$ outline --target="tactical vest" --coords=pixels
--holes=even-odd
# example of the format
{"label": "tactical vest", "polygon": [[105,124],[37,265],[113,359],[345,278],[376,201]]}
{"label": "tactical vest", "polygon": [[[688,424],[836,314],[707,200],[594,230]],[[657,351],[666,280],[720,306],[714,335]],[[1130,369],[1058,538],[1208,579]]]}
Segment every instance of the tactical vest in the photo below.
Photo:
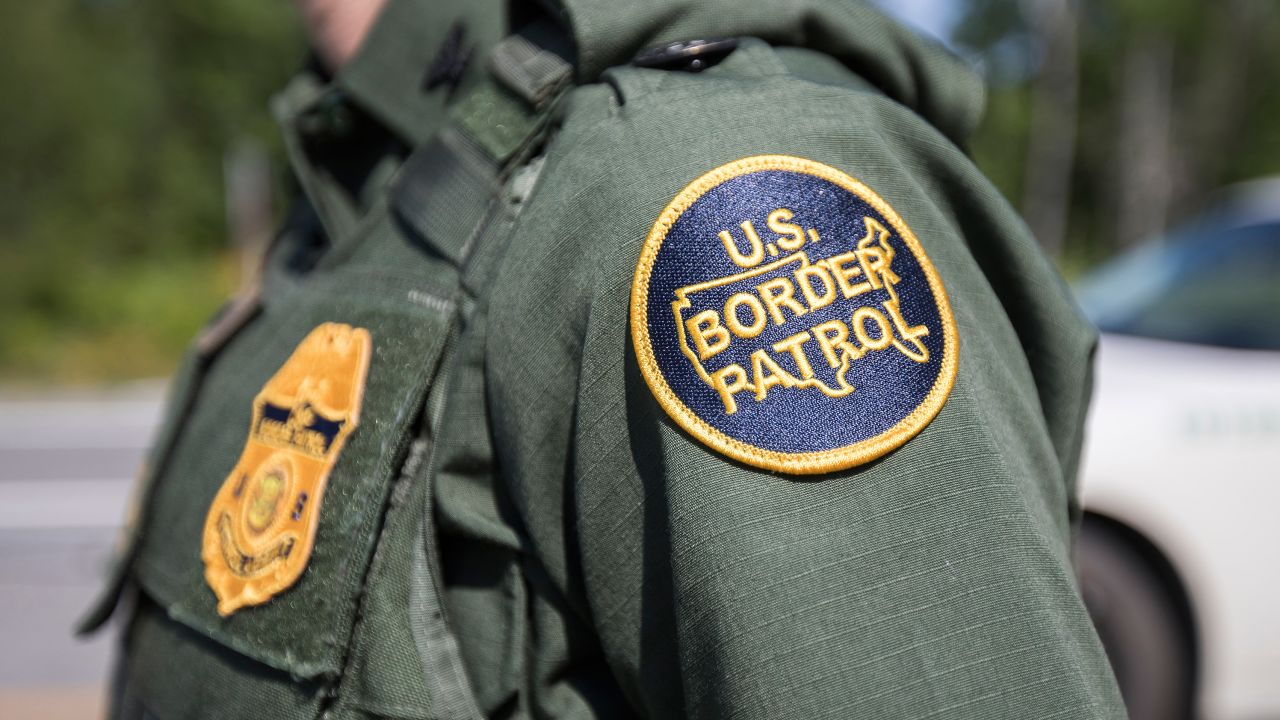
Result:
{"label": "tactical vest", "polygon": [[[368,130],[335,86],[303,74],[279,99],[292,161],[306,196],[268,257],[259,296],[234,303],[203,334],[182,368],[140,501],[137,529],[110,590],[85,627],[101,624],[125,587],[132,602],[115,691],[116,717],[341,718],[694,717],[1027,716],[1121,717],[1124,711],[1070,571],[1070,514],[1093,335],[1018,217],[959,147],[980,106],[979,81],[955,59],[859,1],[679,0],[645,3],[562,0],[574,37],[577,86],[554,33],[533,24],[507,40],[499,0],[391,0],[366,44],[383,50],[376,62],[343,67],[370,81],[359,106],[375,116],[367,154],[325,140]],[[438,20],[464,15],[489,46],[461,73],[470,39]],[[408,89],[378,83],[391,66],[425,68]],[[663,44],[713,34],[740,38],[735,43]],[[657,72],[705,65],[704,51],[722,59],[705,73]]]}
{"label": "tactical vest", "polygon": [[[473,360],[458,343],[483,296],[509,232],[543,165],[536,155],[552,132],[552,116],[572,73],[564,52],[539,45],[555,34],[540,24],[496,44],[482,77],[441,112],[441,125],[395,168],[371,172],[377,195],[361,215],[333,176],[312,166],[315,149],[294,131],[285,140],[307,200],[269,252],[260,288],[234,301],[202,332],[172,384],[169,409],[138,495],[139,514],[106,594],[81,625],[89,633],[108,619],[124,589],[136,587],[113,699],[114,718],[173,718],[198,708],[201,717],[310,718],[398,717],[480,718],[443,605],[431,480],[438,471],[436,449],[443,426],[484,408],[446,408],[446,397],[455,368]],[[314,114],[322,123],[344,109],[338,91],[302,79],[276,100],[282,116]],[[338,363],[304,349],[319,342],[342,343],[352,361]],[[214,599],[211,562],[236,590]],[[317,235],[332,245],[316,256]],[[225,493],[228,510],[210,512]],[[376,188],[378,171],[392,178]],[[291,518],[299,532],[285,532]]]}

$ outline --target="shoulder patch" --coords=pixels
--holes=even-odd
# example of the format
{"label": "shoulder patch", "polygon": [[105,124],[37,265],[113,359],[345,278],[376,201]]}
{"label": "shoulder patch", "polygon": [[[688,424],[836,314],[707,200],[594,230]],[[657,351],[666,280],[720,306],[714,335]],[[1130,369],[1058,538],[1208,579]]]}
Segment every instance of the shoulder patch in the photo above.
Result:
{"label": "shoulder patch", "polygon": [[692,182],[662,211],[647,237],[633,280],[630,320],[633,345],[644,379],[666,412],[699,441],[736,460],[764,469],[799,474],[834,472],[871,461],[901,446],[931,421],[950,394],[958,365],[958,336],[947,296],[939,277],[914,234],[892,207],[863,183],[830,166],[798,157],[760,154],[722,165]]}
{"label": "shoulder patch", "polygon": [[312,553],[321,503],[329,475],[349,435],[357,426],[371,352],[371,336],[366,329],[326,322],[312,330],[254,398],[249,436],[242,454],[212,502],[204,526],[202,554],[206,580],[218,599],[218,613],[226,617],[242,607],[261,604],[292,585],[303,573]]}

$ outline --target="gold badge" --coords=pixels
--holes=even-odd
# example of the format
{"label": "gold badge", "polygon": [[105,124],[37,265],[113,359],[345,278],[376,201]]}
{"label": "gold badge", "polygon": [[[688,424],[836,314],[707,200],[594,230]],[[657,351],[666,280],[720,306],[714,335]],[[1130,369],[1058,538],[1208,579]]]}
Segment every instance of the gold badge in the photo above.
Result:
{"label": "gold badge", "polygon": [[251,429],[242,454],[212,502],[204,527],[202,552],[206,581],[217,597],[219,614],[226,617],[242,607],[261,604],[292,585],[300,577],[312,553],[322,498],[329,475],[349,435],[357,426],[371,351],[371,337],[366,329],[328,322],[313,329],[254,399]]}

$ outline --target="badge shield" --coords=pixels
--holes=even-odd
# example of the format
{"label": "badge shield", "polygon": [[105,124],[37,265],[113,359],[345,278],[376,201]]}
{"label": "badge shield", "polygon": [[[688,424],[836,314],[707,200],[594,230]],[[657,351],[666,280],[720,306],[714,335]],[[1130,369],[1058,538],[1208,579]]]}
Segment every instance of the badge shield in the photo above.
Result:
{"label": "badge shield", "polygon": [[357,425],[371,351],[371,337],[366,329],[328,322],[313,329],[255,397],[249,434],[242,454],[212,502],[204,526],[202,550],[206,581],[217,597],[219,614],[226,617],[241,608],[263,603],[295,583],[305,569],[312,552],[325,485],[345,443]]}

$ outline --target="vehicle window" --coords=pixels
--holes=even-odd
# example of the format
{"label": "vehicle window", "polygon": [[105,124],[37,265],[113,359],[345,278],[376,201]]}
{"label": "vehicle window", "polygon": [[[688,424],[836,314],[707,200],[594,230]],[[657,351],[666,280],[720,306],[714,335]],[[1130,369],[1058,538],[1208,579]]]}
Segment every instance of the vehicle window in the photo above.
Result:
{"label": "vehicle window", "polygon": [[1191,240],[1172,277],[1138,306],[1116,331],[1156,338],[1240,348],[1280,349],[1280,223],[1234,229],[1223,234],[1203,235]]}

